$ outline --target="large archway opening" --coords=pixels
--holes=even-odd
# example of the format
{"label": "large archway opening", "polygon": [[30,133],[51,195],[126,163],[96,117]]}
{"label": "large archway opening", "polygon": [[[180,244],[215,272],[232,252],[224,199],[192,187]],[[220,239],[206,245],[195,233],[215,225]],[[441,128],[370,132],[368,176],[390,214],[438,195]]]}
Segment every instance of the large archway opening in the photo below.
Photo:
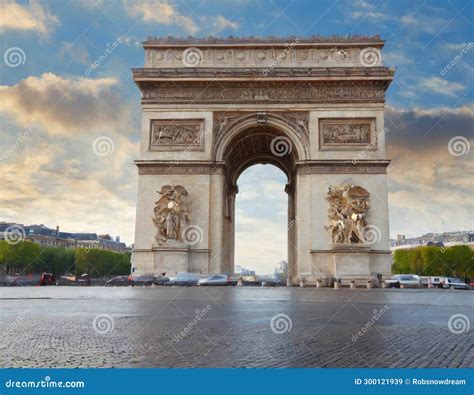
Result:
{"label": "large archway opening", "polygon": [[[282,238],[287,247],[282,249],[283,257],[287,262],[290,271],[294,265],[296,252],[294,247],[295,243],[296,226],[288,226],[295,223],[295,185],[296,163],[298,159],[298,151],[294,140],[283,130],[272,125],[265,124],[261,125],[256,124],[238,131],[228,140],[222,153],[222,160],[225,165],[225,177],[224,194],[225,200],[223,241],[225,266],[229,272],[234,272],[237,264],[243,266],[247,265],[245,254],[242,250],[236,251],[236,247],[240,249],[246,248],[246,241],[250,240],[248,234],[242,235],[242,233],[253,231],[255,235],[252,244],[256,247],[253,252],[253,259],[261,259],[262,264],[255,268],[265,274],[270,274],[278,263],[278,259],[274,253],[265,255],[265,247],[257,252],[259,239],[265,233],[265,223],[275,231],[283,216],[283,231],[288,234]],[[284,207],[277,204],[278,200],[273,201],[276,207],[272,206],[272,199],[265,203],[265,192],[275,194],[271,189],[278,188],[278,178],[281,182],[279,188],[286,192],[286,216]],[[236,201],[239,190],[238,180],[247,168],[251,172],[242,178],[245,186],[242,204],[236,212]],[[245,213],[249,214],[253,211],[254,225],[260,229],[250,229],[242,222],[238,222],[235,215],[241,213],[243,222],[250,219]],[[274,176],[273,182],[269,182],[265,189],[265,172]],[[261,221],[257,221],[258,215],[254,210],[260,206],[260,214],[265,214]],[[281,171],[276,174],[270,170],[263,170],[261,166],[254,165],[274,165],[262,167]],[[236,224],[240,233],[239,243],[236,245]],[[265,243],[271,248],[267,237],[260,239],[261,244]],[[246,196],[251,198],[245,207]],[[271,235],[271,230],[266,231]],[[236,263],[236,255],[239,259]],[[283,197],[281,204],[285,201]],[[273,244],[279,242],[274,240]],[[261,169],[263,173],[257,170]]]}
{"label": "large archway opening", "polygon": [[285,174],[275,166],[257,164],[246,169],[240,176],[237,182],[239,192],[236,197],[235,216],[235,271],[240,274],[250,274],[254,272],[259,275],[272,276],[277,272],[284,272],[284,262],[288,262],[288,237],[287,233],[288,213],[288,197],[284,190],[288,180]]}

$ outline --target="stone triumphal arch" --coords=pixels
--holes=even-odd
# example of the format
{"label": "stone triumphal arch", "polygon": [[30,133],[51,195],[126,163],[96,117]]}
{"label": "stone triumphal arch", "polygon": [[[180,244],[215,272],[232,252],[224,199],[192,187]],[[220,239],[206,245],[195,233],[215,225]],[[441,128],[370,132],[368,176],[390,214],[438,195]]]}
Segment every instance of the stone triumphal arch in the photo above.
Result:
{"label": "stone triumphal arch", "polygon": [[237,179],[246,168],[257,163],[268,163],[278,167],[288,176],[288,257],[291,282],[314,282],[319,278],[365,281],[376,273],[389,274],[390,262],[386,172],[389,162],[385,155],[384,102],[385,92],[393,78],[393,71],[381,65],[381,52],[384,42],[377,37],[330,38],[310,37],[278,39],[233,38],[225,39],[150,39],[144,43],[145,67],[132,70],[134,80],[142,92],[142,120],[140,158],[135,161],[139,174],[135,241],[132,261],[135,274],[167,272],[232,273],[234,268],[234,249],[235,197],[238,192]]}

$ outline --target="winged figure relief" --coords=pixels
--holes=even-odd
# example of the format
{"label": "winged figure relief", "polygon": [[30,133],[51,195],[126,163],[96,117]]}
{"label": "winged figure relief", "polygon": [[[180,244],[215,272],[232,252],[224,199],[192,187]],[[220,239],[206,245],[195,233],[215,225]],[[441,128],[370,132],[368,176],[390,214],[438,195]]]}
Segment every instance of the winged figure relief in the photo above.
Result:
{"label": "winged figure relief", "polygon": [[191,202],[187,190],[181,185],[164,185],[159,192],[160,197],[155,203],[153,221],[157,229],[156,240],[160,246],[170,240],[183,241],[182,235],[183,231],[191,222]]}

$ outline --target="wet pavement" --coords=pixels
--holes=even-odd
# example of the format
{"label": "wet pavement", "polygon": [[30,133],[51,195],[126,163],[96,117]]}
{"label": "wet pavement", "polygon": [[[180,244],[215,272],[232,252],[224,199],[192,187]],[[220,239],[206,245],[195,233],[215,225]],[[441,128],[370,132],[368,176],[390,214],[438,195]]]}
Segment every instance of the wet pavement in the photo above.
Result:
{"label": "wet pavement", "polygon": [[93,287],[0,287],[0,367],[474,367],[474,291],[416,289],[348,289],[220,287],[159,287],[151,288],[133,287],[115,288]]}

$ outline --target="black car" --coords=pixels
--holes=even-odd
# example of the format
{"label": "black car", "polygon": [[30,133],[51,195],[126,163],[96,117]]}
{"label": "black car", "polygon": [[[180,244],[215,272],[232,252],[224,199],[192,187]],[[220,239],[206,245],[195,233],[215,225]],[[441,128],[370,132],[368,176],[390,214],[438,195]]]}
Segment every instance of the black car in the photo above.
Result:
{"label": "black car", "polygon": [[105,284],[105,286],[129,286],[133,283],[130,277],[131,276],[117,276],[108,280]]}

